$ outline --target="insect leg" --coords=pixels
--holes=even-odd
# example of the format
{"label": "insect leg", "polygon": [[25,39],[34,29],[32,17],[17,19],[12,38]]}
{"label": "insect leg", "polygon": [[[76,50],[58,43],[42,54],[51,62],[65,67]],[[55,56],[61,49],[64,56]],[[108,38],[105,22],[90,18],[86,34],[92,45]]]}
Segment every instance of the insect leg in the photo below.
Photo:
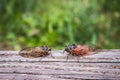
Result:
{"label": "insect leg", "polygon": [[77,56],[77,62],[79,62],[80,56]]}
{"label": "insect leg", "polygon": [[65,49],[62,53],[64,54],[65,53]]}
{"label": "insect leg", "polygon": [[44,58],[40,57],[39,61],[40,61]]}
{"label": "insect leg", "polygon": [[39,61],[41,61],[45,56],[45,54],[43,54],[38,58],[40,58]]}
{"label": "insect leg", "polygon": [[67,55],[66,62],[68,61],[69,55]]}
{"label": "insect leg", "polygon": [[56,58],[51,54],[50,54],[52,58]]}
{"label": "insect leg", "polygon": [[52,54],[52,52],[50,51],[48,52],[46,52],[46,54],[52,56],[50,57],[55,58]]}
{"label": "insect leg", "polygon": [[68,53],[66,59],[66,61],[67,63],[70,53]]}

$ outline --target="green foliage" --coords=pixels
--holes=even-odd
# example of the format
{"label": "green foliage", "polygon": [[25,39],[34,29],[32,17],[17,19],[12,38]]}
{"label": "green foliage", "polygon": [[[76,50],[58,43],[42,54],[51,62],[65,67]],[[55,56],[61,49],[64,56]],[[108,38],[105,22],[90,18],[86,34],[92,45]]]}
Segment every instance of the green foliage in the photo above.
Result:
{"label": "green foliage", "polygon": [[120,9],[119,4],[120,0],[0,0],[0,49],[13,49],[18,50],[24,47],[30,46],[28,47],[30,47],[42,45],[48,45],[52,46],[56,49],[61,49],[61,47],[63,47],[67,44],[75,43],[82,44],[94,44],[102,47],[103,48],[120,48],[120,36],[119,38],[120,30]]}

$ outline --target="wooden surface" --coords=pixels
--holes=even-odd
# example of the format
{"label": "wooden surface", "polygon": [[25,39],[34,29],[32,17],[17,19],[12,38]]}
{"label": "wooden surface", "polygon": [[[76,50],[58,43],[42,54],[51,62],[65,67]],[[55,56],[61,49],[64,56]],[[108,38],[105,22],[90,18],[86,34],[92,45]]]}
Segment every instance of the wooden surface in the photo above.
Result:
{"label": "wooden surface", "polygon": [[90,79],[98,80],[96,79],[103,80],[120,80],[120,50],[103,50],[97,53],[98,54],[91,55],[84,57],[80,57],[79,62],[78,61],[76,57],[70,56],[69,57],[68,61],[66,61],[66,54],[62,54],[62,51],[58,50],[60,51],[52,51],[52,55],[56,58],[51,58],[53,57],[49,56],[42,58],[30,58],[20,57],[22,56],[18,55],[18,51],[0,51],[0,80],[92,80]]}

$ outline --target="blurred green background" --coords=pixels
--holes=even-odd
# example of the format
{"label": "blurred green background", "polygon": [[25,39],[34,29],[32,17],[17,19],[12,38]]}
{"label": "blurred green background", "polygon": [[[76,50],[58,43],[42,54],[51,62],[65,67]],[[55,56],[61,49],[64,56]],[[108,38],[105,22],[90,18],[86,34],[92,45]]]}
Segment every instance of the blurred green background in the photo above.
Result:
{"label": "blurred green background", "polygon": [[120,47],[120,0],[0,0],[0,50],[18,50],[28,46],[31,47],[42,45],[47,45],[51,46],[55,49],[63,49],[64,46],[69,43],[69,44],[73,43],[82,44],[93,44],[103,47],[101,48],[106,48],[110,49],[111,48],[115,48],[119,49]]}

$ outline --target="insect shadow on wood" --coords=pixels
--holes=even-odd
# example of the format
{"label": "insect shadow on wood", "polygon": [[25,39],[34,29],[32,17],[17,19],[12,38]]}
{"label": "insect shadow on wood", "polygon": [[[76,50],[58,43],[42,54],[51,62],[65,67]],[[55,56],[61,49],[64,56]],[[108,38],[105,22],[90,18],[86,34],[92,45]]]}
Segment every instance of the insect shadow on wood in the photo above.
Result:
{"label": "insect shadow on wood", "polygon": [[42,57],[47,57],[45,56],[51,55],[52,58],[54,58],[51,53],[51,49],[52,51],[51,47],[45,46],[39,46],[41,47],[36,47],[32,48],[28,47],[21,50],[19,53],[20,56],[30,58],[36,58],[41,57],[42,60]]}
{"label": "insect shadow on wood", "polygon": [[68,57],[71,56],[69,55],[77,57],[77,61],[79,62],[80,57],[83,57],[91,54],[95,54],[99,52],[100,50],[94,48],[94,49],[91,47],[87,45],[82,45],[70,44],[72,45],[67,45],[64,50],[63,52],[64,54],[66,50],[67,54],[67,58],[66,61],[68,61]]}

